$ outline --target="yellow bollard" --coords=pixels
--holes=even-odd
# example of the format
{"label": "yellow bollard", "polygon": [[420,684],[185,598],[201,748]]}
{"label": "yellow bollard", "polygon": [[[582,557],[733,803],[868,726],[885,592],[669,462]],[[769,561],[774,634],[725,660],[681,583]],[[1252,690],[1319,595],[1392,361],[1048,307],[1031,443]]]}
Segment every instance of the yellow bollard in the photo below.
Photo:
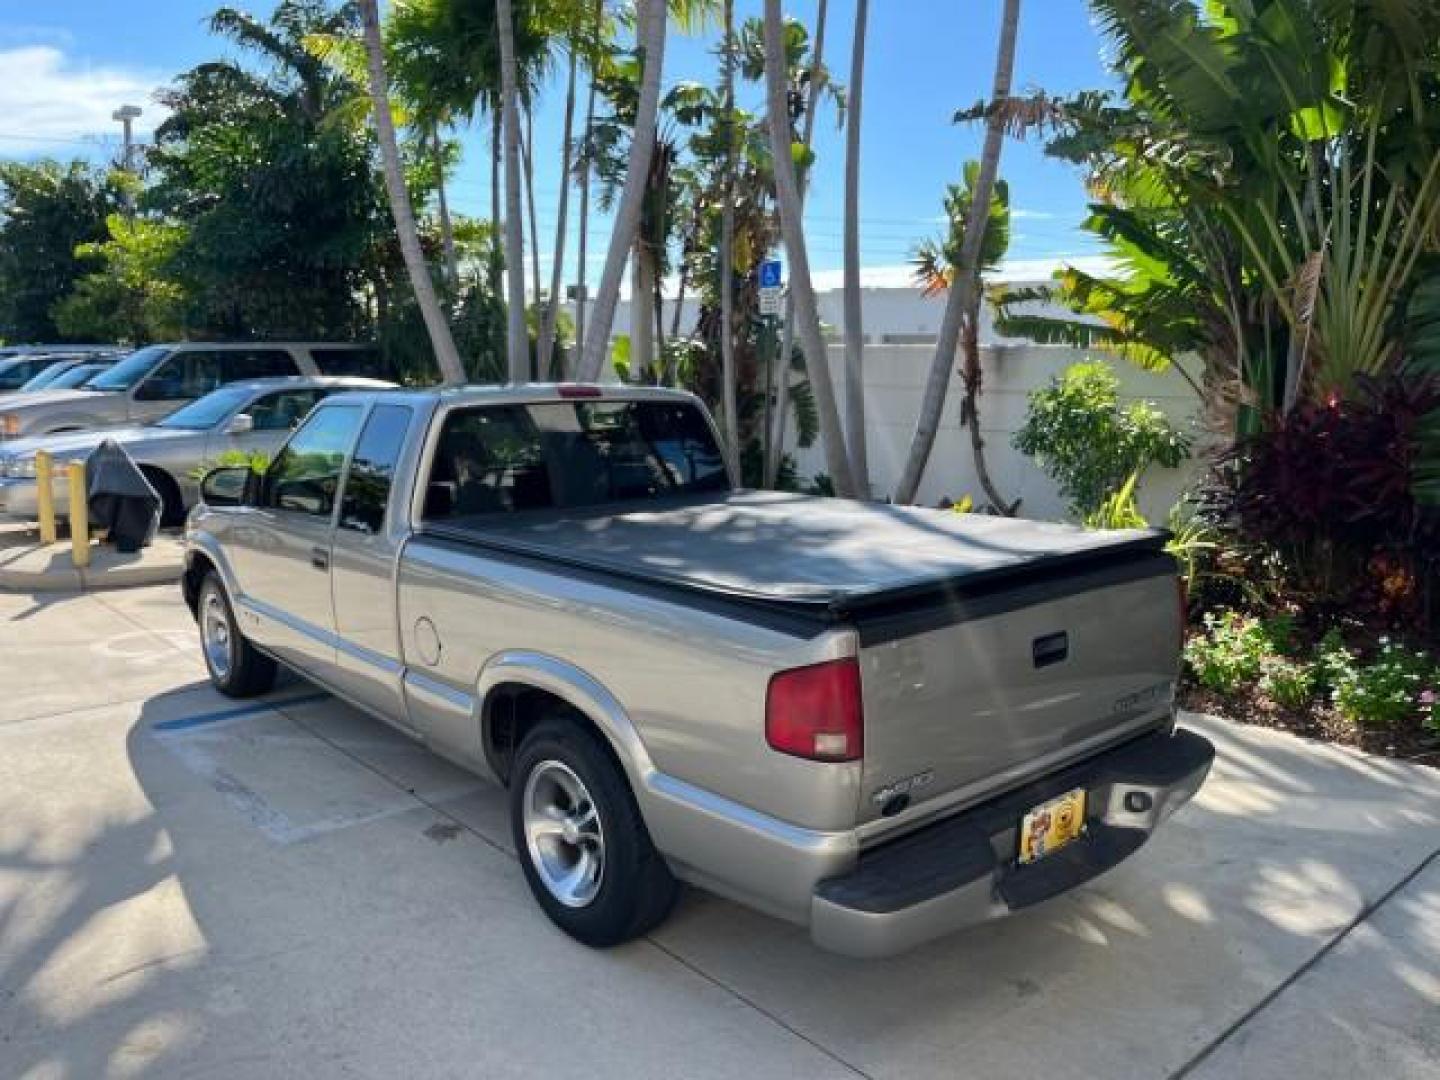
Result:
{"label": "yellow bollard", "polygon": [[41,540],[43,544],[49,545],[57,543],[57,530],[54,509],[53,480],[53,460],[50,452],[40,451],[35,454],[37,505]]}
{"label": "yellow bollard", "polygon": [[70,506],[70,524],[72,544],[72,560],[77,569],[89,566],[91,552],[88,516],[88,503],[85,476],[85,464],[76,460],[67,466]]}

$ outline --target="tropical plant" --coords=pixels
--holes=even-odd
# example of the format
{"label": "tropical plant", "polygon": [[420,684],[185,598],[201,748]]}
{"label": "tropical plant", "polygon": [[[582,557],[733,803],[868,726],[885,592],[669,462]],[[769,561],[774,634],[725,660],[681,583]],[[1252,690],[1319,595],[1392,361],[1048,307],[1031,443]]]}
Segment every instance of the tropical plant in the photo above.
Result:
{"label": "tropical plant", "polygon": [[366,49],[368,77],[373,119],[379,143],[385,184],[400,246],[412,287],[427,330],[443,382],[460,385],[466,381],[465,372],[422,251],[408,191],[403,173],[390,104],[378,12],[378,0],[360,0],[362,30]]}
{"label": "tropical plant", "polygon": [[1424,719],[1423,713],[1432,712],[1424,698],[1440,680],[1434,660],[1425,652],[1409,648],[1387,638],[1381,640],[1376,654],[1367,662],[1353,661],[1338,668],[1332,696],[1336,710],[1346,719],[1363,726],[1389,728],[1409,719]]}
{"label": "tropical plant", "polygon": [[911,444],[895,494],[897,503],[914,502],[934,443],[947,394],[953,362],[966,312],[974,309],[974,295],[978,291],[980,263],[1007,124],[1006,114],[1014,103],[1010,100],[1021,0],[1004,0],[991,99],[992,109],[986,117],[986,134],[957,262],[954,287],[949,292]]}
{"label": "tropical plant", "polygon": [[843,307],[845,350],[845,426],[853,477],[862,499],[870,496],[867,437],[865,423],[864,344],[859,239],[859,187],[864,74],[869,1],[857,0],[847,105],[844,214],[844,280]]}
{"label": "tropical plant", "polygon": [[1175,428],[1157,407],[1147,401],[1120,402],[1118,378],[1108,363],[1100,361],[1075,364],[1029,395],[1027,417],[1012,439],[1014,447],[1032,458],[1056,481],[1062,496],[1069,502],[1071,512],[1082,520],[1098,511],[1112,494],[1153,465],[1175,468],[1186,458],[1191,445],[1190,437]]}
{"label": "tropical plant", "polygon": [[[980,483],[996,512],[1009,517],[1019,504],[1010,502],[1000,495],[987,466],[979,412],[983,378],[979,340],[982,297],[982,275],[996,271],[1008,249],[1010,236],[1010,207],[1008,183],[998,178],[994,184],[978,262],[973,268],[976,279],[966,298],[966,306],[961,315],[961,375],[964,394],[961,405],[961,424],[969,429],[973,460]],[[966,227],[971,218],[970,208],[980,181],[980,163],[966,162],[963,185],[949,185],[944,202],[948,231],[940,240],[923,240],[912,259],[916,279],[927,296],[953,289],[962,264]]]}
{"label": "tropical plant", "polygon": [[779,0],[765,0],[764,27],[768,121],[780,224],[790,267],[790,288],[809,380],[819,418],[821,443],[828,472],[839,496],[852,497],[856,492],[830,371],[828,356],[820,326],[801,218],[801,201],[787,100],[785,42]]}

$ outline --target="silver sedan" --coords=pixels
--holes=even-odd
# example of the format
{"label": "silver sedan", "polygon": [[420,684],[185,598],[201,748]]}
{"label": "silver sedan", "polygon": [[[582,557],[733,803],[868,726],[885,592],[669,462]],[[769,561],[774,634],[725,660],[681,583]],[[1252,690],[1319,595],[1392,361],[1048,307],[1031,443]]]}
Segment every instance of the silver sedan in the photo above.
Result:
{"label": "silver sedan", "polygon": [[150,425],[40,436],[4,443],[0,453],[0,516],[32,521],[38,513],[35,454],[47,450],[58,465],[53,486],[57,516],[68,517],[68,487],[63,473],[66,463],[85,459],[104,441],[113,440],[126,449],[164,501],[163,522],[178,525],[198,497],[198,471],[219,460],[272,455],[317,402],[328,395],[349,390],[384,389],[394,385],[365,377],[303,377],[261,379],[226,385]]}

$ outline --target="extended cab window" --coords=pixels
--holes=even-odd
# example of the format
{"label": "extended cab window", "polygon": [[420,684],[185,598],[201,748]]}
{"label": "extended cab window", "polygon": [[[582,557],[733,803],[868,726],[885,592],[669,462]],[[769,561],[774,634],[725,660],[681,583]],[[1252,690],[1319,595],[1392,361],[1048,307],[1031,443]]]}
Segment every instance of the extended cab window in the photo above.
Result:
{"label": "extended cab window", "polygon": [[360,436],[345,483],[339,527],[374,535],[383,528],[395,471],[413,411],[405,406],[379,405],[373,409]]}
{"label": "extended cab window", "polygon": [[644,401],[562,401],[527,404],[481,406],[451,413],[440,436],[427,489],[426,519],[545,508],[576,508],[725,490],[730,486],[724,462],[707,421],[699,410],[686,402]]}
{"label": "extended cab window", "polygon": [[280,452],[265,475],[262,505],[275,509],[328,517],[333,511],[341,473],[359,423],[361,409],[357,406],[336,406],[316,412]]}

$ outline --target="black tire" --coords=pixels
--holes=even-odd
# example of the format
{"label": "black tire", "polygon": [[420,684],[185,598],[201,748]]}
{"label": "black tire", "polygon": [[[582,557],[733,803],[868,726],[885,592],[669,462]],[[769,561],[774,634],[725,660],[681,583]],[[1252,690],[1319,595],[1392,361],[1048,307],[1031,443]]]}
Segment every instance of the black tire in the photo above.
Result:
{"label": "black tire", "polygon": [[[678,893],[678,884],[653,845],[623,772],[598,736],[576,722],[559,719],[542,720],[527,734],[516,755],[510,777],[509,793],[512,833],[524,874],[536,901],[556,925],[578,941],[593,948],[609,948],[644,934],[667,918]],[[566,905],[547,884],[527,836],[525,806],[534,773],[542,783],[557,762],[577,776],[591,799],[603,839],[603,859],[596,892],[580,906]]]}
{"label": "black tire", "polygon": [[[204,577],[197,595],[196,617],[200,632],[202,652],[212,685],[224,695],[235,698],[250,698],[267,692],[273,687],[277,672],[276,662],[259,651],[245,639],[239,628],[231,604],[218,574],[211,570]],[[210,623],[214,619],[224,623],[223,647],[216,627]]]}
{"label": "black tire", "polygon": [[162,502],[160,526],[167,528],[178,527],[185,523],[187,513],[179,486],[173,477],[163,470],[142,465],[141,472],[160,497]]}

